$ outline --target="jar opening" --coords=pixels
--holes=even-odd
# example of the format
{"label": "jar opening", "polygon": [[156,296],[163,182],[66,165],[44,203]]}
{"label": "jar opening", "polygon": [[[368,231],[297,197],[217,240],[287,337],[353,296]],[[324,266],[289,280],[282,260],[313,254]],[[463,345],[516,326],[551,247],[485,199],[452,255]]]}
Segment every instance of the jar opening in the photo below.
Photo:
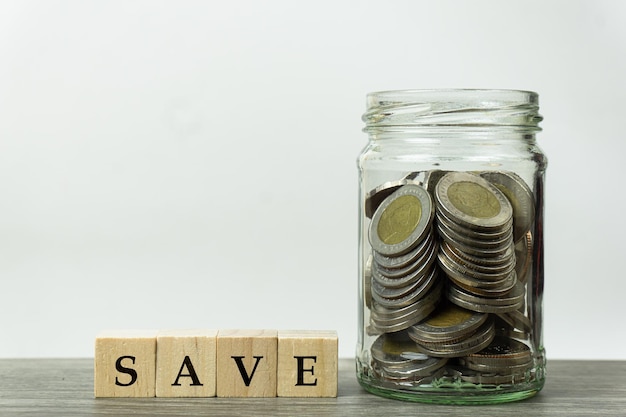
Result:
{"label": "jar opening", "polygon": [[538,94],[530,91],[514,90],[448,89],[446,90],[404,90],[373,92],[367,95],[367,111],[362,118],[366,125],[365,131],[375,131],[388,128],[418,129],[438,127],[510,127],[532,132],[541,130],[538,125],[542,118],[538,113]]}

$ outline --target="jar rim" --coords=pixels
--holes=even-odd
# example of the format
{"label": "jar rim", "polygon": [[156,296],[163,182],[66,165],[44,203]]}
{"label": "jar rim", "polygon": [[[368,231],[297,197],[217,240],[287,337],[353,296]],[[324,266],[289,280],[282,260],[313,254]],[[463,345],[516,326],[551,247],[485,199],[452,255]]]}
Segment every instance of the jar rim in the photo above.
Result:
{"label": "jar rim", "polygon": [[538,94],[532,91],[524,90],[490,89],[410,89],[406,90],[390,90],[367,93],[367,112],[362,116],[367,125],[366,130],[372,129],[396,127],[414,128],[454,126],[506,126],[539,131],[538,124],[543,118],[538,114]]}
{"label": "jar rim", "polygon": [[368,107],[382,100],[386,101],[401,102],[413,102],[417,101],[425,103],[436,103],[466,101],[478,101],[483,100],[496,101],[515,103],[531,103],[538,104],[538,93],[528,90],[506,89],[457,88],[448,88],[444,89],[416,89],[384,90],[367,93]]}

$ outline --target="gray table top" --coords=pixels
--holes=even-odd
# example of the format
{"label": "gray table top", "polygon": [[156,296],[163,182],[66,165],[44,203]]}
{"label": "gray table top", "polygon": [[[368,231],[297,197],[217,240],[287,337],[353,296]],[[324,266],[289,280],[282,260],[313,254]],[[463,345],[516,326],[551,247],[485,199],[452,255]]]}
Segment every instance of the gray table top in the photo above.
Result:
{"label": "gray table top", "polygon": [[548,361],[546,386],[537,396],[523,401],[498,405],[476,406],[454,406],[411,403],[377,397],[364,391],[356,381],[353,359],[339,359],[339,390],[337,398],[211,398],[185,399],[161,398],[93,398],[93,359],[0,359],[0,416],[44,415],[49,416],[130,415],[149,416],[167,415],[172,416],[210,415],[215,416],[290,416],[294,415],[335,416],[361,415],[382,416],[444,416],[465,415],[488,416],[591,416],[626,416],[626,361]]}

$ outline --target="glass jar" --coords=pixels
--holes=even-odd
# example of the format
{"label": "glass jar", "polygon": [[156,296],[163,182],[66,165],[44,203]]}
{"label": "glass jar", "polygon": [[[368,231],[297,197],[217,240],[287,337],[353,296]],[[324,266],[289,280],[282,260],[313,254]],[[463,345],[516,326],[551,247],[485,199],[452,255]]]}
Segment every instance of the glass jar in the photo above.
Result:
{"label": "glass jar", "polygon": [[356,356],[358,381],[367,391],[386,397],[419,402],[468,404],[509,402],[530,397],[542,389],[545,378],[545,356],[542,333],[543,263],[543,188],[547,159],[534,141],[542,118],[538,113],[538,95],[532,92],[508,90],[410,90],[369,93],[366,112],[363,117],[370,140],[359,157],[359,333]]}

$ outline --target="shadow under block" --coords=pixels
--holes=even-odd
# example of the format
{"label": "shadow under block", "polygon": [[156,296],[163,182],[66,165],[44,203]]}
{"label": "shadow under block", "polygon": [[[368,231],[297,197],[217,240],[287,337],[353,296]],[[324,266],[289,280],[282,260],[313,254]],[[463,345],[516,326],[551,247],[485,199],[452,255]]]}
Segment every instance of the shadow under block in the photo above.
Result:
{"label": "shadow under block", "polygon": [[217,330],[168,330],[159,332],[157,336],[156,367],[156,397],[214,397],[216,393],[216,356]]}
{"label": "shadow under block", "polygon": [[217,397],[275,397],[277,382],[277,330],[219,330],[217,340]]}
{"label": "shadow under block", "polygon": [[338,337],[335,331],[286,331],[278,331],[278,353],[277,396],[282,397],[337,397],[338,362]]}
{"label": "shadow under block", "polygon": [[156,331],[106,331],[96,337],[95,346],[94,371],[94,391],[95,397],[155,397],[156,365]]}

